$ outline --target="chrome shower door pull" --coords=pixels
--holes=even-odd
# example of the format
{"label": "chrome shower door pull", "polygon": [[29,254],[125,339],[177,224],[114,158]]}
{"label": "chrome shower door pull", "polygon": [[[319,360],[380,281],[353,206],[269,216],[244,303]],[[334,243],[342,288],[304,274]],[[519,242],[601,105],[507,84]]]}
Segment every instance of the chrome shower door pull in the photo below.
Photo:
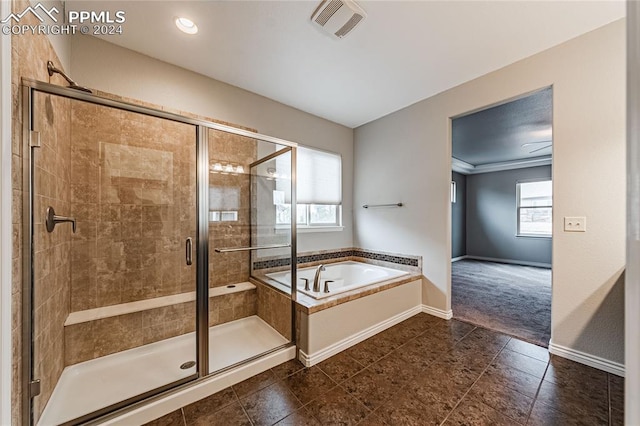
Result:
{"label": "chrome shower door pull", "polygon": [[193,241],[191,237],[186,238],[186,264],[188,265],[192,265],[193,261],[192,253],[193,245]]}
{"label": "chrome shower door pull", "polygon": [[54,230],[55,226],[59,223],[68,222],[72,224],[72,229],[73,233],[76,233],[76,222],[75,218],[67,217],[56,215],[55,211],[53,207],[49,206],[46,211],[46,218],[45,222],[46,226],[46,230],[50,233]]}

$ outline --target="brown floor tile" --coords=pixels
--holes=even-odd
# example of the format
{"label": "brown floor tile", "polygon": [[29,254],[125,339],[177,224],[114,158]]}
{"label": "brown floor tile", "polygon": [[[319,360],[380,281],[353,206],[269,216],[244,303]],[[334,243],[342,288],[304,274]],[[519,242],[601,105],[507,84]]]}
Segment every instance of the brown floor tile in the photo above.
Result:
{"label": "brown floor tile", "polygon": [[440,423],[436,420],[432,418],[432,413],[423,405],[417,399],[413,398],[407,393],[403,393],[385,404],[376,410],[375,414],[386,423],[390,425],[401,425],[406,426],[417,425],[436,425]]}
{"label": "brown floor tile", "polygon": [[412,396],[416,399],[420,401],[425,408],[425,416],[430,422],[441,423],[453,409],[463,396],[468,388],[457,386],[451,382],[445,379],[438,382],[431,380],[416,380],[407,386]]}
{"label": "brown floor tile", "polygon": [[455,320],[441,320],[438,322],[431,324],[429,328],[417,337],[425,338],[429,338],[433,341],[438,342],[442,342],[455,343],[459,341],[463,338],[475,328],[473,325],[463,322]]}
{"label": "brown floor tile", "polygon": [[492,364],[499,367],[511,367],[540,378],[544,376],[547,365],[547,363],[507,349],[504,349]]}
{"label": "brown floor tile", "polygon": [[624,383],[625,379],[621,377],[612,374],[608,374],[609,384],[609,392],[610,402],[611,408],[623,412],[624,410]]}
{"label": "brown floor tile", "polygon": [[302,407],[288,416],[276,423],[276,425],[283,426],[320,426],[321,424],[318,420],[313,417],[305,407]]}
{"label": "brown floor tile", "polygon": [[499,349],[482,349],[482,350],[472,346],[465,346],[463,340],[453,348],[453,349],[442,355],[440,363],[441,362],[453,365],[457,365],[473,371],[478,375],[488,367],[497,355]]}
{"label": "brown floor tile", "polygon": [[473,383],[480,377],[481,371],[473,368],[461,362],[446,358],[432,364],[424,373],[422,377],[437,382],[446,380],[466,389],[470,388]]}
{"label": "brown floor tile", "polygon": [[415,341],[412,341],[398,350],[397,353],[398,358],[404,363],[419,371],[425,370],[434,362],[442,357],[442,353],[437,353],[428,351],[422,352],[422,350],[411,344]]}
{"label": "brown floor tile", "polygon": [[214,413],[219,410],[237,401],[235,394],[231,387],[229,387],[208,397],[183,407],[184,416],[187,424],[191,424],[198,419],[206,419],[209,417],[214,418]]}
{"label": "brown floor tile", "polygon": [[310,413],[323,424],[336,425],[356,425],[361,421],[369,414],[369,410],[363,405],[338,385],[335,388],[317,398],[306,406]]}
{"label": "brown floor tile", "polygon": [[607,373],[585,365],[577,363],[567,359],[552,355],[550,358],[549,366],[544,378],[547,381],[558,383],[570,382],[579,383],[588,383],[592,386],[607,388]]}
{"label": "brown floor tile", "polygon": [[624,379],[553,355],[548,363],[546,349],[495,332],[458,321],[446,321],[421,313],[377,335],[310,368],[306,368],[297,360],[289,361],[150,423],[151,426],[220,425],[336,425],[340,424],[381,425],[475,424],[510,425],[529,423],[535,425],[623,425]]}
{"label": "brown floor tile", "polygon": [[256,425],[272,425],[296,411],[302,405],[299,401],[283,382],[279,381],[270,385],[265,388],[240,399],[241,403],[252,422]]}
{"label": "brown floor tile", "polygon": [[563,413],[552,408],[537,400],[534,404],[531,414],[526,425],[539,426],[586,426],[586,424],[572,417],[571,415]]}
{"label": "brown floor tile", "polygon": [[397,393],[397,388],[393,385],[387,382],[385,378],[368,369],[365,369],[353,377],[343,382],[340,386],[344,388],[348,393],[365,405],[368,409],[372,410],[386,402]]}
{"label": "brown floor tile", "polygon": [[391,352],[394,348],[393,344],[388,340],[374,336],[346,350],[346,353],[364,366],[367,366],[383,357]]}
{"label": "brown floor tile", "polygon": [[339,353],[318,364],[318,367],[337,383],[339,383],[353,376],[364,368],[361,364],[344,352]]}
{"label": "brown floor tile", "polygon": [[420,374],[421,370],[408,363],[394,352],[369,366],[369,370],[370,370],[386,379],[388,383],[400,386],[409,382],[416,376]]}
{"label": "brown floor tile", "polygon": [[509,342],[511,338],[504,334],[483,328],[476,327],[461,340],[460,343],[469,344],[481,349],[495,351],[496,354],[501,349]]}
{"label": "brown floor tile", "polygon": [[145,426],[185,426],[185,421],[183,416],[182,409],[177,410],[172,412],[164,416],[145,424]]}
{"label": "brown floor tile", "polygon": [[480,380],[482,380],[493,385],[498,385],[510,388],[529,397],[535,397],[542,379],[531,375],[511,367],[490,365],[483,374]]}
{"label": "brown floor tile", "polygon": [[358,426],[385,426],[386,424],[375,412],[374,413],[370,413],[367,417],[358,424]]}
{"label": "brown floor tile", "polygon": [[522,394],[512,389],[484,380],[482,376],[474,385],[469,392],[468,396],[476,399],[493,408],[499,412],[513,419],[519,423],[525,424],[534,400],[533,398]]}
{"label": "brown floor tile", "polygon": [[269,385],[276,381],[276,375],[270,370],[268,370],[263,372],[244,381],[232,386],[238,397],[240,398],[264,388]]}
{"label": "brown floor tile", "polygon": [[549,361],[549,353],[547,348],[536,345],[514,338],[513,338],[506,344],[506,349],[526,355],[539,360],[545,362]]}
{"label": "brown floor tile", "polygon": [[584,422],[588,424],[604,424],[608,423],[608,401],[606,388],[593,387],[586,381],[582,383],[568,382],[561,384],[554,383],[543,380],[537,398],[538,401],[556,410],[570,415],[576,419]]}
{"label": "brown floor tile", "polygon": [[212,413],[207,413],[195,418],[186,418],[186,426],[251,426],[252,424],[239,402],[234,402],[233,404],[229,405],[222,409]]}
{"label": "brown floor tile", "polygon": [[283,381],[300,401],[305,404],[330,390],[335,386],[335,382],[331,380],[324,372],[315,366],[310,368],[301,370],[294,374],[283,379]]}
{"label": "brown floor tile", "polygon": [[512,426],[515,424],[514,420],[505,416],[489,406],[473,398],[466,397],[457,408],[452,412],[445,423],[445,425],[486,425],[499,426],[497,425]]}
{"label": "brown floor tile", "polygon": [[283,378],[295,373],[301,370],[306,367],[298,360],[294,359],[290,360],[271,369],[277,378]]}

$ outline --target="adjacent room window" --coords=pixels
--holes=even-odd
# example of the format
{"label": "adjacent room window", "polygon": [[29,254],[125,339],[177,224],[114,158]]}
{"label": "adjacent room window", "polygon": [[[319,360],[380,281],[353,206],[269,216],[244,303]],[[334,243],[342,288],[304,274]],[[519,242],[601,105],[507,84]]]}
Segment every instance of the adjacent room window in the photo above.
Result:
{"label": "adjacent room window", "polygon": [[[306,148],[299,147],[297,151],[297,223],[300,228],[329,227],[336,227],[341,226],[341,193],[342,186],[341,157],[337,154]],[[276,209],[276,225],[290,225],[291,213],[291,206],[285,191],[275,190],[274,195],[274,202]]]}
{"label": "adjacent room window", "polygon": [[520,182],[516,184],[517,202],[517,210],[518,224],[517,235],[524,236],[552,237],[552,180],[542,180],[540,181]]}

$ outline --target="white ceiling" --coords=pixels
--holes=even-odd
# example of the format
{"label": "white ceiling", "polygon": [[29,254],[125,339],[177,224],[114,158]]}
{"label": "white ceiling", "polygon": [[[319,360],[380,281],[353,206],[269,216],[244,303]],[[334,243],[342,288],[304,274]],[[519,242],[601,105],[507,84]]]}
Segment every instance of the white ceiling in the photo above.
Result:
{"label": "white ceiling", "polygon": [[[333,40],[311,25],[310,18],[320,1],[89,1],[72,3],[66,7],[78,9],[83,2],[85,10],[125,10],[124,35],[103,37],[108,41],[248,90],[349,127],[356,127],[455,86],[529,56],[623,17],[625,13],[624,1],[358,1],[369,16],[354,31],[341,40]],[[172,21],[175,16],[189,17],[201,28],[197,35],[191,36],[179,32]]]}

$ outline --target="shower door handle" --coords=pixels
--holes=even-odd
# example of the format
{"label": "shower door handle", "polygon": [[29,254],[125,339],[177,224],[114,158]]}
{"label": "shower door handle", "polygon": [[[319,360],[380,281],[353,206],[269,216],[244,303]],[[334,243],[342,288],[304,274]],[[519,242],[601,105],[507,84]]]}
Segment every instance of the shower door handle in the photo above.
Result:
{"label": "shower door handle", "polygon": [[186,264],[188,265],[192,265],[193,261],[192,253],[193,247],[192,248],[193,242],[192,237],[188,237],[186,240]]}

